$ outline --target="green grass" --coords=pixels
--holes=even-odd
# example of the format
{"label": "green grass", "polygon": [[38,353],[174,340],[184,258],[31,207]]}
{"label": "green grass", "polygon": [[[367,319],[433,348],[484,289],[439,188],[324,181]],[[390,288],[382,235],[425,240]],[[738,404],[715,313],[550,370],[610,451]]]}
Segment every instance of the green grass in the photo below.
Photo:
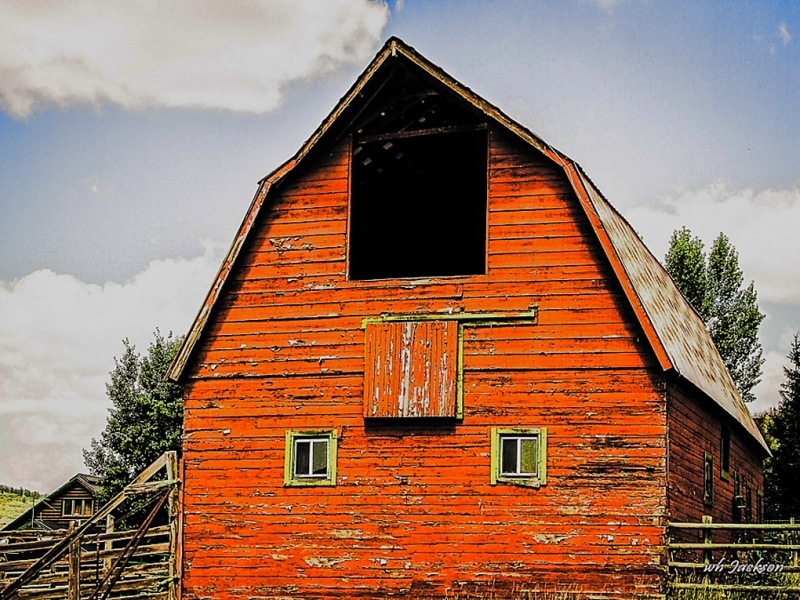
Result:
{"label": "green grass", "polygon": [[[0,527],[4,526],[23,513],[31,507],[32,503],[32,497],[29,493],[24,495],[11,491],[0,491]],[[34,495],[37,499],[41,497],[39,494]]]}
{"label": "green grass", "polygon": [[[779,588],[784,586],[796,588],[800,586],[800,573],[777,573],[758,577],[732,577],[728,580],[717,582],[722,584],[744,585],[775,586],[774,590],[769,591],[739,590],[707,588],[681,589],[671,588],[667,596],[667,600],[761,600],[765,599],[774,600],[795,600],[800,599],[800,592],[782,592]],[[698,576],[681,578],[682,581],[701,583],[702,579]]]}

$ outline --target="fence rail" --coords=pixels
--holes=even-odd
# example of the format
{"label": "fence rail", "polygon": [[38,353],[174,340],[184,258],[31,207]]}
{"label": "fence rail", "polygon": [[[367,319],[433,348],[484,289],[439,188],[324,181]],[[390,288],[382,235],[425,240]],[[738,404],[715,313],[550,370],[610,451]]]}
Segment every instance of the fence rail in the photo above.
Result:
{"label": "fence rail", "polygon": [[[68,597],[71,579],[80,582],[80,598],[88,598],[108,574],[114,560],[132,540],[137,531],[127,531],[114,533],[96,533],[84,535],[78,544],[37,576],[33,582],[16,592],[18,598],[45,600]],[[114,592],[109,599],[123,593],[127,595],[134,591],[139,598],[167,599],[169,570],[169,551],[170,531],[168,526],[151,527],[143,537],[137,551],[114,588]],[[66,529],[47,533],[37,540],[3,532],[0,536],[0,590],[24,573],[70,533]],[[76,563],[81,571],[76,571]]]}
{"label": "fence rail", "polygon": [[704,589],[724,591],[764,592],[780,592],[800,596],[800,524],[796,524],[793,519],[787,523],[714,523],[711,517],[703,517],[703,523],[669,523],[668,566],[671,576],[670,586],[674,589]]}
{"label": "fence rail", "polygon": [[[176,597],[178,570],[176,561],[178,530],[177,497],[177,459],[174,452],[168,452],[142,472],[134,482],[82,524],[72,523],[67,531],[22,531],[0,532],[0,600],[104,600],[108,599],[125,600],[139,599],[172,600]],[[135,531],[114,531],[114,510],[133,497],[145,499],[152,507],[149,514]],[[167,513],[167,525],[155,526],[156,519],[162,514],[165,506]],[[166,470],[166,478],[162,481],[151,481],[156,473]]]}

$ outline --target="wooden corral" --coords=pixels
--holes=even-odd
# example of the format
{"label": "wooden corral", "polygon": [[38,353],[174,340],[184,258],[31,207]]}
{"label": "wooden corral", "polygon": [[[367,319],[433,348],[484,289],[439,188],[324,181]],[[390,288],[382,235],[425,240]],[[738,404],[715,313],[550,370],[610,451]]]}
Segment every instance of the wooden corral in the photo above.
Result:
{"label": "wooden corral", "polygon": [[731,465],[760,490],[764,443],[700,321],[640,239],[574,163],[396,39],[391,39],[297,156],[265,178],[169,375],[185,384],[183,598],[517,598],[527,590],[565,590],[587,597],[658,597],[666,587],[668,520],[723,508],[730,496],[703,497],[706,451],[719,462],[722,425],[730,432]]}
{"label": "wooden corral", "polygon": [[[42,574],[11,597],[20,599],[59,600],[70,597],[71,589],[75,598],[89,598],[108,574],[114,561],[134,538],[136,531],[93,533],[85,536]],[[153,600],[169,600],[169,526],[152,527],[143,537],[131,564],[126,565],[124,575],[114,586],[108,598],[147,598]],[[18,533],[0,532],[0,594],[7,582],[11,582],[68,535],[68,531],[39,532],[21,538]]]}
{"label": "wooden corral", "polygon": [[[0,600],[24,599],[35,600],[128,600],[137,599],[160,600],[176,600],[178,596],[179,569],[177,563],[180,525],[178,507],[178,460],[175,452],[167,452],[147,468],[128,486],[85,521],[72,521],[68,529],[55,531],[25,530],[0,532]],[[122,507],[140,509],[147,507],[146,517],[133,530],[115,531],[115,518]],[[165,525],[155,526],[159,517],[164,517]],[[164,478],[153,480],[159,472],[164,472]]]}

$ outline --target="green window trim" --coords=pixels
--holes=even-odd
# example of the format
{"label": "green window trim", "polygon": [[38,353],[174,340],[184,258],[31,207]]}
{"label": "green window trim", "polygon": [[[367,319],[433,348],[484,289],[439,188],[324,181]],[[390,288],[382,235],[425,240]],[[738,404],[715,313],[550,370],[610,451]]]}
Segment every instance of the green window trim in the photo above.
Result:
{"label": "green window trim", "polygon": [[[337,479],[337,430],[288,430],[285,436],[284,487],[300,487],[335,486]],[[313,474],[316,453],[324,441],[326,448],[326,461],[324,474],[318,475]],[[299,457],[310,464],[302,470],[308,470],[307,474],[301,475],[297,473],[298,461]],[[309,452],[307,457],[298,456],[298,447],[304,448],[302,453]]]}
{"label": "green window trim", "polygon": [[[538,488],[547,484],[547,428],[500,428],[496,427],[491,429],[491,485],[502,483]],[[523,458],[524,444],[531,448],[535,449],[535,470],[530,463],[530,458]],[[514,473],[504,472],[503,460],[509,460],[515,464]],[[516,452],[516,460],[513,453]]]}
{"label": "green window trim", "polygon": [[703,494],[703,501],[704,505],[708,506],[713,504],[713,455],[708,452],[704,452],[704,471]]}
{"label": "green window trim", "polygon": [[721,432],[720,461],[720,478],[726,481],[731,481],[730,463],[731,451],[730,440],[731,442],[730,430],[726,425],[722,425]]}
{"label": "green window trim", "polygon": [[757,490],[756,495],[756,523],[764,523],[764,495],[761,490]]}

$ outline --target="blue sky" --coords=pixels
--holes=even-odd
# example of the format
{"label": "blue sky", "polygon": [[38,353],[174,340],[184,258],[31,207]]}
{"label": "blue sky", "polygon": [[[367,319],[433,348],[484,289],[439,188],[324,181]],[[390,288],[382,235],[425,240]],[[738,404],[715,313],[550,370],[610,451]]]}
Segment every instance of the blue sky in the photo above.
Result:
{"label": "blue sky", "polygon": [[252,197],[257,180],[294,153],[343,94],[389,35],[397,36],[575,160],[639,232],[657,256],[663,257],[671,231],[685,224],[708,243],[723,230],[738,248],[747,281],[754,280],[767,317],[761,335],[768,361],[755,410],[775,405],[789,339],[800,327],[800,251],[794,239],[800,216],[800,2],[760,0],[751,2],[626,0],[472,1],[267,0],[179,3],[139,3],[32,3],[9,0],[0,8],[0,483],[51,490],[83,467],[80,449],[101,432],[108,406],[103,385],[126,336],[144,350],[155,328],[185,332]]}

